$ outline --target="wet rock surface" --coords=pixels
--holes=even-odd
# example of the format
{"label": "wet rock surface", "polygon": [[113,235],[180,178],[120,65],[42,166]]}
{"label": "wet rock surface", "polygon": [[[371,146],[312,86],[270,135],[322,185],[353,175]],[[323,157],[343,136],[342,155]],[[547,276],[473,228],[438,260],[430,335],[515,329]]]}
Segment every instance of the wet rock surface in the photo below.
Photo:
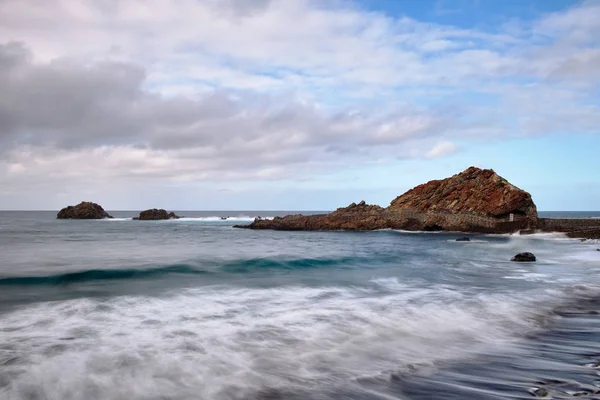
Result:
{"label": "wet rock surface", "polygon": [[560,312],[561,318],[552,322],[552,326],[542,333],[530,335],[518,344],[516,349],[522,357],[518,360],[504,353],[486,354],[472,361],[458,364],[440,364],[427,373],[407,373],[390,375],[390,390],[412,400],[424,400],[434,398],[449,400],[477,399],[481,400],[538,398],[543,399],[593,399],[600,400],[600,317],[591,311],[600,310],[600,300],[593,298],[576,300]]}
{"label": "wet rock surface", "polygon": [[594,385],[590,385],[575,381],[552,379],[548,379],[535,382],[536,385],[527,391],[535,397],[560,399],[579,398],[590,398],[599,399],[595,396],[600,394],[600,389]]}
{"label": "wet rock surface", "polygon": [[65,207],[59,211],[57,215],[57,219],[95,219],[112,218],[99,204],[91,202],[82,202],[77,205]]}
{"label": "wet rock surface", "polygon": [[535,255],[529,252],[521,252],[523,253],[519,253],[510,259],[512,260],[510,261],[517,262],[532,262],[536,261],[536,259]]}
{"label": "wet rock surface", "polygon": [[574,231],[566,233],[567,236],[571,238],[595,239],[600,239],[600,229],[584,229],[586,230],[582,230]]}

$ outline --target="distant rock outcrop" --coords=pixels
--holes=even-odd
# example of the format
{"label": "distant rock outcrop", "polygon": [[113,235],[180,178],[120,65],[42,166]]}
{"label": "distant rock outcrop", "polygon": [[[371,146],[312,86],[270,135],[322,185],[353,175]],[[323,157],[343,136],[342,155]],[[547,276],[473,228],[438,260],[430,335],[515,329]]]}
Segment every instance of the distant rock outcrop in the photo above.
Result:
{"label": "distant rock outcrop", "polygon": [[139,216],[132,219],[137,220],[160,220],[177,219],[181,218],[173,212],[168,213],[165,209],[159,209],[153,208],[155,209],[150,209],[140,212]]}
{"label": "distant rock outcrop", "polygon": [[91,202],[82,202],[77,205],[65,207],[58,212],[57,217],[59,219],[94,219],[113,218],[99,205],[95,203]]}
{"label": "distant rock outcrop", "polygon": [[405,230],[483,232],[500,233],[535,228],[537,221],[537,210],[530,194],[512,185],[493,171],[471,167],[462,172],[443,180],[435,180],[418,186],[393,200],[387,208],[361,203],[338,209],[332,213],[317,215],[292,215],[270,220],[256,220],[250,225],[235,226],[241,228],[287,230],[355,230],[400,229]]}

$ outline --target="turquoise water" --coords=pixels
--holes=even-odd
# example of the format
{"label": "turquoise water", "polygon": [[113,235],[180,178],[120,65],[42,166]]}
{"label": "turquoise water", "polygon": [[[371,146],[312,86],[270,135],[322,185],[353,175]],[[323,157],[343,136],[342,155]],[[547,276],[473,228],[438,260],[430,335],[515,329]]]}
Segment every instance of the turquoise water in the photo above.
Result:
{"label": "turquoise water", "polygon": [[[250,222],[257,212],[176,212],[187,218],[168,221],[131,221],[136,212],[114,212],[115,220],[83,221],[55,220],[55,212],[0,212],[0,399],[497,399],[532,398],[530,391],[543,387],[555,398],[569,398],[577,394],[591,398],[599,382],[594,363],[600,361],[600,305],[600,243],[567,239],[558,234],[518,235],[470,235],[471,242],[455,242],[460,235],[450,233],[364,232],[284,232],[239,230],[231,225]],[[520,251],[532,251],[539,259],[535,264],[512,264],[509,259]],[[290,212],[260,212],[262,218]]]}

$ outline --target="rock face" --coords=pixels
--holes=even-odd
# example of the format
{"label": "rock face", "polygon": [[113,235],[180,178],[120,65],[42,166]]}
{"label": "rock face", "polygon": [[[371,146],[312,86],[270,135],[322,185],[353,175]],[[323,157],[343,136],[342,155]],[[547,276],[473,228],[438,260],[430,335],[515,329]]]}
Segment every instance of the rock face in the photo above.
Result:
{"label": "rock face", "polygon": [[82,202],[75,206],[69,206],[62,209],[58,212],[57,217],[59,219],[94,219],[113,218],[99,205],[95,203],[91,202]]}
{"label": "rock face", "polygon": [[393,200],[390,205],[389,209],[394,210],[410,209],[419,213],[446,213],[453,214],[470,213],[484,217],[500,219],[507,219],[511,213],[518,217],[537,219],[537,211],[530,194],[514,186],[490,169],[484,170],[475,167],[471,167],[461,173],[442,180],[434,180],[416,187]]}
{"label": "rock face", "polygon": [[137,220],[161,220],[176,219],[181,218],[173,212],[168,213],[165,209],[157,209],[153,208],[155,209],[150,209],[140,212],[139,216],[132,219]]}
{"label": "rock face", "polygon": [[518,262],[532,262],[536,261],[536,259],[535,255],[529,252],[523,252],[514,256],[511,260],[511,261]]}
{"label": "rock face", "polygon": [[392,229],[436,231],[453,231],[503,233],[535,228],[537,221],[537,210],[530,194],[512,185],[493,171],[471,167],[462,172],[443,180],[435,180],[418,186],[393,200],[387,208],[367,204],[363,201],[327,214],[306,216],[302,215],[295,215],[269,220],[255,220],[252,224],[235,227],[256,229],[297,230],[359,230]]}

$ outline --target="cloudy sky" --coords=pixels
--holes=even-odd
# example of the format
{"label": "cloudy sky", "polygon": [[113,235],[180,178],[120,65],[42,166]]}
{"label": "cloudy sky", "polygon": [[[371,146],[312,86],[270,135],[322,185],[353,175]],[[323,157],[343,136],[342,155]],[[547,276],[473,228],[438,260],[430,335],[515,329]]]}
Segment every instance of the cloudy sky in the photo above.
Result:
{"label": "cloudy sky", "polygon": [[600,0],[26,0],[0,0],[0,209],[55,209],[84,200],[97,201],[109,210],[160,207],[179,210],[248,209],[325,210],[361,200],[386,206],[392,198],[417,184],[457,173],[472,165],[493,169],[510,181],[531,192],[540,210],[600,210]]}

